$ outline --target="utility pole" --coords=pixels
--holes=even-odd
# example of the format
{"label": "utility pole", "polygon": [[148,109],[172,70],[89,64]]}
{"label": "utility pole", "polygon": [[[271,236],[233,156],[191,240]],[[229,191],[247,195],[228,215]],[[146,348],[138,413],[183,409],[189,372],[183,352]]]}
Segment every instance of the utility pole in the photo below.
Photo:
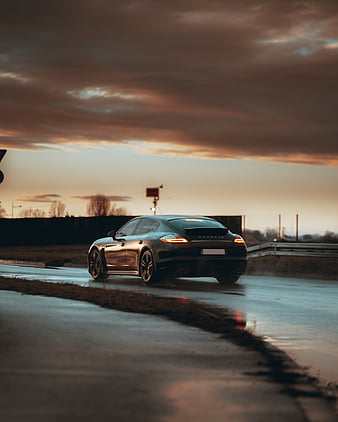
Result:
{"label": "utility pole", "polygon": [[279,215],[279,226],[278,235],[280,241],[282,238],[282,217],[280,213]]}
{"label": "utility pole", "polygon": [[299,216],[300,215],[296,214],[296,242],[300,241],[299,240]]}

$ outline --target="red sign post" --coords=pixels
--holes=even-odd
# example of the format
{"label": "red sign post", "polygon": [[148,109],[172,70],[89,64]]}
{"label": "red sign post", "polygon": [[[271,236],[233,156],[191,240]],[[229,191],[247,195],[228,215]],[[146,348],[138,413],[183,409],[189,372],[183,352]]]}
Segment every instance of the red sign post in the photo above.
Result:
{"label": "red sign post", "polygon": [[159,188],[157,187],[155,188],[146,188],[146,197],[150,197],[159,198]]}
{"label": "red sign post", "polygon": [[157,203],[159,199],[159,189],[164,187],[163,186],[162,184],[161,186],[152,188],[146,188],[146,197],[152,197],[153,199],[153,207],[150,209],[154,212],[154,216],[156,214],[157,204]]}

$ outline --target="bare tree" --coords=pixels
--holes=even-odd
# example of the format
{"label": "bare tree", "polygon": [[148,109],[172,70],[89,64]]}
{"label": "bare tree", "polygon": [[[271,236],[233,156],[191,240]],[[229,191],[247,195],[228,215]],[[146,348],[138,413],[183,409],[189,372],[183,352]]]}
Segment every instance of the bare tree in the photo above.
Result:
{"label": "bare tree", "polygon": [[4,218],[6,215],[6,211],[2,206],[0,201],[0,218]]}
{"label": "bare tree", "polygon": [[113,204],[112,205],[109,214],[109,215],[113,215],[120,216],[127,215],[128,213],[127,209],[124,207],[117,207],[115,203]]}
{"label": "bare tree", "polygon": [[28,208],[30,209],[23,209],[20,213],[20,217],[25,218],[44,218],[45,216],[45,211],[40,209],[34,209]]}
{"label": "bare tree", "polygon": [[87,212],[89,216],[106,216],[109,214],[110,206],[110,199],[106,196],[102,194],[95,194],[97,195],[91,197],[87,206]]}
{"label": "bare tree", "polygon": [[32,210],[30,209],[25,208],[20,211],[19,216],[22,218],[30,218],[32,213]]}
{"label": "bare tree", "polygon": [[50,213],[50,217],[64,217],[66,213],[65,211],[66,207],[65,204],[60,201],[55,201],[51,203],[51,205],[49,213]]}
{"label": "bare tree", "polygon": [[321,235],[320,241],[327,243],[337,243],[338,241],[338,233],[335,233],[331,231],[326,231],[324,235],[322,237]]}
{"label": "bare tree", "polygon": [[32,211],[32,217],[35,218],[45,218],[45,214],[46,214],[44,210],[39,209],[35,209],[33,210]]}

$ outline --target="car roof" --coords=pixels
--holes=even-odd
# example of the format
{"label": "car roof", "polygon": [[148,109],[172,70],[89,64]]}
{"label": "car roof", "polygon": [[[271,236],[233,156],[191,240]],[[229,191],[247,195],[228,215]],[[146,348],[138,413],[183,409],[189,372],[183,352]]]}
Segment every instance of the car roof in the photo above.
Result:
{"label": "car roof", "polygon": [[139,218],[150,218],[161,221],[167,221],[179,219],[197,219],[210,220],[214,220],[211,218],[203,216],[189,215],[177,215],[173,214],[171,215],[146,215],[138,217]]}

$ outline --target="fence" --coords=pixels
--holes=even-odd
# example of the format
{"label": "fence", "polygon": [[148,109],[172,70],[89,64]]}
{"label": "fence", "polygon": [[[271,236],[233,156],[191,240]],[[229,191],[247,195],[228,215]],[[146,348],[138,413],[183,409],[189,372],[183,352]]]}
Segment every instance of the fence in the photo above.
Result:
{"label": "fence", "polygon": [[[75,217],[53,218],[18,218],[12,219],[0,218],[0,246],[16,246],[58,244],[88,244],[98,238],[103,237],[111,230],[116,230],[133,217],[131,216],[109,216],[105,217]],[[241,234],[241,227],[242,221],[241,216],[216,216],[213,217],[228,227],[234,233]]]}

